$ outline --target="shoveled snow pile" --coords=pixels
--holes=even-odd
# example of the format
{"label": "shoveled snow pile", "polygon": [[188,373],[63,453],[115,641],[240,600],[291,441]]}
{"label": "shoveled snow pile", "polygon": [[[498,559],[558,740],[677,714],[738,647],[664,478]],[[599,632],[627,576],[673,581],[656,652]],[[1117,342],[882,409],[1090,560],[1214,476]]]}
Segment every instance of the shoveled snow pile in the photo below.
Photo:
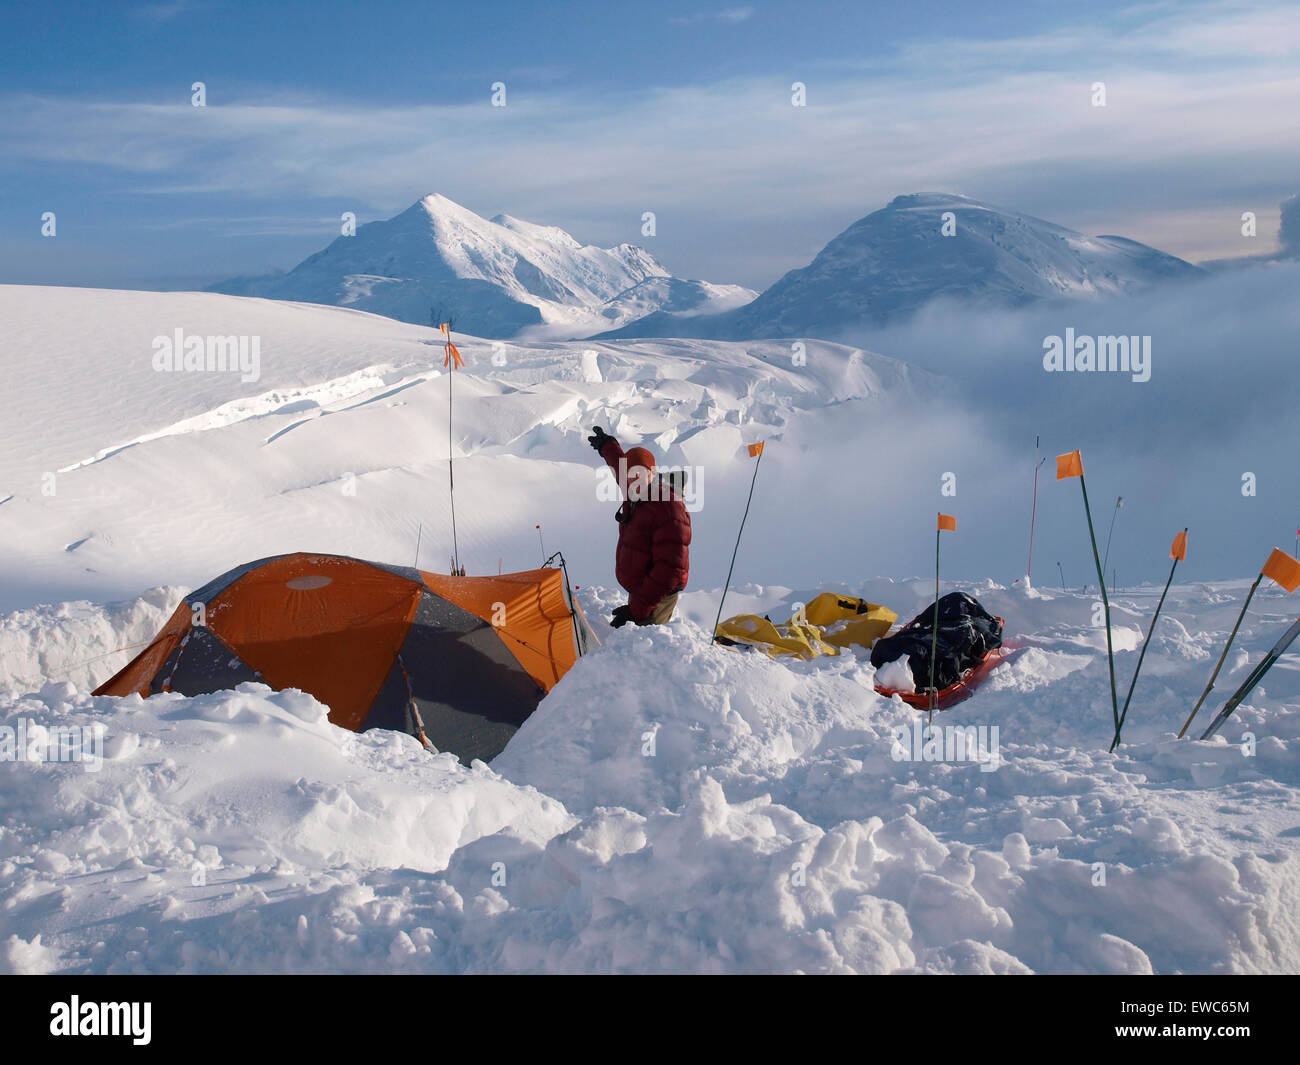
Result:
{"label": "shoveled snow pile", "polygon": [[899,692],[912,693],[916,691],[915,679],[912,673],[908,658],[905,656],[890,662],[887,662],[878,669],[875,679],[876,684],[884,688]]}
{"label": "shoveled snow pile", "polygon": [[[1245,591],[1236,585],[1176,587],[1149,655],[1122,749],[1107,755],[1110,712],[1103,638],[1085,597],[968,587],[1008,621],[1013,654],[973,699],[935,718],[937,725],[970,727],[978,741],[963,759],[930,760],[914,740],[924,715],[877,694],[865,655],[791,663],[711,645],[697,618],[708,597],[686,597],[685,616],[662,628],[603,631],[604,646],[575,665],[493,764],[464,767],[393,732],[350,733],[330,725],[315,699],[254,685],[201,697],[95,698],[65,682],[0,696],[0,726],[38,753],[102,733],[102,761],[19,761],[12,744],[0,767],[0,968],[19,971],[852,972],[1294,971],[1300,964],[1300,706],[1288,668],[1248,702],[1223,736],[1205,744],[1172,738]],[[1119,674],[1129,676],[1150,594],[1117,597]],[[1244,656],[1256,661],[1287,605],[1266,594],[1244,628]],[[872,581],[851,590],[907,614],[925,595],[925,582]],[[739,606],[780,612],[807,591],[744,588]],[[587,608],[595,616],[613,596],[583,588]],[[1245,664],[1230,658],[1225,685]]]}
{"label": "shoveled snow pile", "polygon": [[118,669],[155,637],[188,589],[158,587],[135,599],[102,606],[82,601],[23,609],[0,617],[0,685],[23,691],[37,690],[50,680],[70,683],[81,688],[92,689]]}

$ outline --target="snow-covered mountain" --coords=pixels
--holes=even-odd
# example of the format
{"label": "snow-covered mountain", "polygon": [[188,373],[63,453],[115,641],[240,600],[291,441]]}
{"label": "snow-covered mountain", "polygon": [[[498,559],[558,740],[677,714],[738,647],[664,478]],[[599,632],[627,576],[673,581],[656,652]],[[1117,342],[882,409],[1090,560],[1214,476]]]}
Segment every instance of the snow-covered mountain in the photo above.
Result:
{"label": "snow-covered mountain", "polygon": [[608,249],[583,245],[562,229],[500,215],[488,220],[441,195],[427,196],[392,218],[359,226],[354,236],[341,236],[285,274],[232,279],[210,287],[213,292],[343,306],[426,325],[434,308],[453,318],[458,331],[484,337],[513,337],[526,330],[554,338],[584,336],[656,311],[669,316],[722,312],[752,300],[754,293],[746,288],[673,278],[648,251],[627,243]]}
{"label": "snow-covered mountain", "polygon": [[1046,299],[1091,299],[1203,274],[1196,265],[1119,236],[1091,236],[1024,214],[953,194],[925,193],[899,196],[882,209],[865,216],[828,243],[808,266],[789,272],[748,305],[730,312],[686,322],[655,314],[604,335],[609,338],[682,335],[729,339],[807,336],[835,337],[848,330],[897,322],[937,299],[1011,308]]}
{"label": "snow-covered mountain", "polygon": [[674,320],[721,313],[749,304],[758,295],[751,290],[738,285],[719,285],[664,276],[657,276],[648,278],[608,301],[601,309],[602,316],[609,320],[635,320],[657,312]]}

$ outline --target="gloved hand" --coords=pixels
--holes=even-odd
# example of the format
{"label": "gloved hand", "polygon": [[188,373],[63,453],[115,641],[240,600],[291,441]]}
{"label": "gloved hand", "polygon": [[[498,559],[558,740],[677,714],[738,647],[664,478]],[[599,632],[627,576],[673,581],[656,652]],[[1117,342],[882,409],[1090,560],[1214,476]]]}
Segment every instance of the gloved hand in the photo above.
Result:
{"label": "gloved hand", "polygon": [[607,443],[611,442],[614,438],[606,433],[603,428],[599,426],[595,426],[593,435],[588,437],[588,441],[592,448],[598,452],[602,450]]}
{"label": "gloved hand", "polygon": [[612,628],[619,628],[633,620],[629,606],[625,604],[616,608],[610,623]]}

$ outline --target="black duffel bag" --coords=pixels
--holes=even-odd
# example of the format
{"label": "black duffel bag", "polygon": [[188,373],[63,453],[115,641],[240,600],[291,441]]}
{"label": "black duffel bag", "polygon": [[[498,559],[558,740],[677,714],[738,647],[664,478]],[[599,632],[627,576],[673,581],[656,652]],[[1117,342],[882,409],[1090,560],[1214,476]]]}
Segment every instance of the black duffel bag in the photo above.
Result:
{"label": "black duffel bag", "polygon": [[[935,671],[935,688],[941,690],[959,681],[966,671],[977,666],[988,652],[1001,646],[1003,631],[1002,621],[988,613],[973,597],[961,592],[952,592],[938,599],[938,629]],[[931,605],[896,633],[879,639],[873,646],[870,658],[872,665],[878,667],[907,656],[917,692],[930,691],[930,660],[934,635],[935,605]]]}

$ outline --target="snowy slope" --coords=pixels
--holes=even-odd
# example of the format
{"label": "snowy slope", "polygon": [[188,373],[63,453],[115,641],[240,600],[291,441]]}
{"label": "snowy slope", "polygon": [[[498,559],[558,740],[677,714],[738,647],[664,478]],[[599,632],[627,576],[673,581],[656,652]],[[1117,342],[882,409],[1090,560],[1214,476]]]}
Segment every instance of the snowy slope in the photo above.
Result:
{"label": "snowy slope", "polygon": [[607,301],[600,310],[601,316],[612,322],[626,322],[657,313],[672,317],[689,318],[707,314],[716,314],[746,305],[758,295],[753,291],[737,285],[715,285],[705,282],[684,280],[671,277],[650,277]]}
{"label": "snowy slope", "polygon": [[[625,243],[609,250],[582,245],[564,230],[499,215],[489,221],[441,195],[428,195],[393,218],[360,226],[354,236],[341,236],[287,273],[263,278],[237,278],[211,287],[213,292],[352,307],[423,326],[434,308],[453,318],[459,330],[486,337],[510,337],[531,326],[553,336],[583,336],[655,311],[717,313],[754,298],[749,289],[676,279],[645,250]],[[663,286],[638,287],[652,278]]]}
{"label": "snowy slope", "polygon": [[[1091,237],[1037,218],[957,195],[927,193],[902,196],[859,220],[827,244],[808,266],[789,272],[748,305],[725,314],[684,324],[653,315],[607,334],[610,338],[684,335],[734,339],[756,337],[819,336],[833,338],[854,327],[893,323],[938,298],[993,307],[1016,307],[1042,299],[1090,299],[1202,274],[1194,265],[1137,242],[1114,236]],[[941,233],[946,211],[954,214],[955,231],[947,237]]]}
{"label": "snowy slope", "polygon": [[[442,569],[453,545],[447,497],[448,381],[434,331],[354,311],[208,294],[148,294],[0,286],[0,312],[13,330],[2,348],[7,373],[25,385],[0,395],[0,609],[50,601],[133,597],[143,587],[185,582],[194,587],[242,561],[288,550],[316,550],[411,562],[419,539],[425,566]],[[742,461],[744,443],[785,433],[813,411],[819,438],[834,415],[876,421],[918,385],[929,394],[939,387],[932,377],[875,354],[828,344],[811,345],[806,366],[795,367],[784,345],[669,341],[646,345],[542,342],[504,345],[457,337],[468,366],[455,380],[459,553],[475,573],[530,568],[541,560],[537,523],[549,549],[563,548],[580,577],[606,570],[615,532],[611,505],[597,495],[599,463],[585,441],[594,423],[655,448],[666,462],[703,467],[695,481],[700,504],[728,517],[702,525],[695,556],[701,571],[722,566],[742,484],[727,474]],[[150,340],[179,326],[188,334],[254,334],[261,340],[261,378],[246,384],[234,373],[156,372]],[[31,427],[57,423],[59,433],[34,432]]]}
{"label": "snowy slope", "polygon": [[[705,629],[685,618],[659,630],[620,630],[571,670],[490,768],[425,754],[411,738],[381,731],[357,736],[329,725],[311,697],[252,686],[204,697],[95,698],[59,682],[28,695],[0,695],[0,724],[28,730],[72,725],[105,728],[102,764],[0,763],[0,813],[7,827],[0,856],[0,970],[119,972],[1294,972],[1299,966],[1300,703],[1294,666],[1285,665],[1215,742],[1176,741],[1173,736],[1245,591],[1240,585],[1176,587],[1149,659],[1124,748],[1106,755],[1109,715],[1104,645],[1086,597],[971,587],[1007,620],[1019,655],[993,675],[980,695],[936,720],[997,730],[997,763],[899,760],[895,729],[910,729],[922,716],[872,692],[872,668],[861,656],[789,664],[709,645]],[[1287,612],[1280,595],[1268,595],[1254,612],[1230,681],[1266,646]],[[1127,677],[1154,592],[1119,601],[1119,672]],[[851,588],[907,611],[925,601],[927,582],[871,582]],[[809,592],[749,587],[736,604],[780,613]],[[1235,742],[1248,729],[1259,741],[1252,758]],[[591,613],[613,597],[583,590]],[[708,612],[699,592],[687,614]]]}

